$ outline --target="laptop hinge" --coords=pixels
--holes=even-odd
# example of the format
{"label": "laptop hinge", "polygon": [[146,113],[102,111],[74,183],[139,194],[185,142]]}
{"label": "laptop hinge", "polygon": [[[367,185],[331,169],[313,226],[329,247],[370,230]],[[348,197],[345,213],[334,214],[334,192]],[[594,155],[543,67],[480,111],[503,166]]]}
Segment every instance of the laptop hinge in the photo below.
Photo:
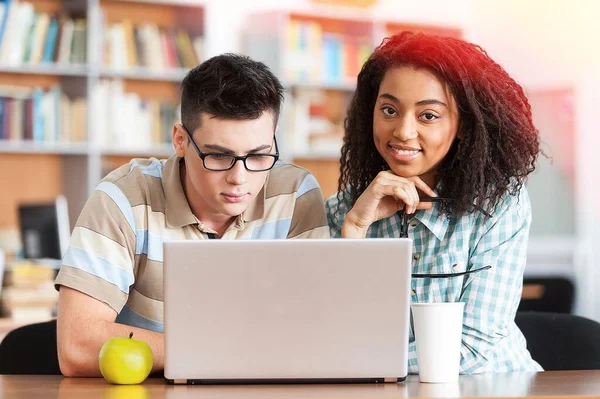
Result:
{"label": "laptop hinge", "polygon": [[396,383],[398,382],[398,378],[396,377],[384,377],[384,383]]}

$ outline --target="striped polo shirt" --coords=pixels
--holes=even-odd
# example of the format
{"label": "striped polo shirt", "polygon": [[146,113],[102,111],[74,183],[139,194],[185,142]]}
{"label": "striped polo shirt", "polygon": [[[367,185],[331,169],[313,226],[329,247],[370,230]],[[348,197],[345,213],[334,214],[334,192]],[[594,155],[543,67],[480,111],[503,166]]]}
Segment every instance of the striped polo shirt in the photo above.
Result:
{"label": "striped polo shirt", "polygon": [[[75,289],[105,303],[117,312],[116,322],[159,332],[163,332],[163,239],[185,239],[196,240],[207,239],[212,232],[192,213],[180,181],[180,158],[173,154],[168,160],[136,159],[112,172],[99,183],[85,205],[73,231],[70,242],[55,282],[57,289],[62,285]],[[290,164],[279,162],[270,172],[264,187],[244,213],[237,217],[224,234],[222,239],[330,238],[322,193],[315,178],[306,170]]]}

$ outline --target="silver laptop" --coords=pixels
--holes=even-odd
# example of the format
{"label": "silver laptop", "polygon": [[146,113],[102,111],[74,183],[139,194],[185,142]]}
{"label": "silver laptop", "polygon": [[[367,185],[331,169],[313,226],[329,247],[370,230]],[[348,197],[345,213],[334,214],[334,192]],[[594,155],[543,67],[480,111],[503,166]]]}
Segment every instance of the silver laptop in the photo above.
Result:
{"label": "silver laptop", "polygon": [[181,384],[338,382],[395,382],[405,380],[407,369],[412,239],[377,239],[361,240],[339,239],[334,240],[246,240],[168,241],[164,243],[164,290],[165,376],[168,383]]}

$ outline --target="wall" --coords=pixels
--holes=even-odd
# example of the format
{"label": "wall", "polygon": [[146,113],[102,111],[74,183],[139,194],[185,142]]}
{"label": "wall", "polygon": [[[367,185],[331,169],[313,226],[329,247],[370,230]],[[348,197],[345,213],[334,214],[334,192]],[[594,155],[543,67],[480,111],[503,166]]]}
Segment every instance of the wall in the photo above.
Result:
{"label": "wall", "polygon": [[[557,244],[573,241],[574,274],[578,285],[577,312],[600,321],[600,296],[595,293],[594,286],[600,285],[600,274],[595,270],[600,257],[600,232],[598,226],[600,219],[600,189],[597,183],[600,164],[596,152],[600,145],[597,122],[594,117],[598,112],[600,83],[600,27],[597,22],[600,18],[600,2],[593,0],[568,1],[564,0],[522,0],[484,1],[473,2],[472,17],[467,28],[467,37],[480,45],[529,91],[539,91],[569,88],[574,91],[572,102],[574,122],[574,179],[568,184],[559,178],[560,170],[545,161],[541,161],[541,176],[533,176],[530,189],[534,208],[534,220],[543,218],[544,230],[558,231],[570,222],[563,217],[568,214],[574,219],[574,240],[543,239],[539,246],[541,252],[554,250]],[[555,156],[562,149],[546,147],[550,154]]]}

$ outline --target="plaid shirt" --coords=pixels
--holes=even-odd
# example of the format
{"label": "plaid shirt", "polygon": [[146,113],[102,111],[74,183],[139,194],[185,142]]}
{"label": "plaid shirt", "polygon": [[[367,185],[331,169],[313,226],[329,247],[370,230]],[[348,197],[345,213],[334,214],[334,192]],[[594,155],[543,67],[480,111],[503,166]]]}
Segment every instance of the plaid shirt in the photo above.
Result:
{"label": "plaid shirt", "polygon": [[[410,219],[408,234],[413,240],[414,247],[412,273],[453,273],[492,265],[491,269],[461,277],[437,279],[431,278],[411,279],[411,299],[413,303],[426,302],[465,302],[463,323],[460,370],[464,375],[486,372],[537,371],[543,370],[531,357],[526,348],[526,341],[514,321],[521,294],[531,216],[531,208],[528,193],[524,187],[518,197],[506,195],[489,220],[478,211],[458,218],[449,218],[439,213],[439,205],[435,204],[433,210],[420,210]],[[372,223],[367,234],[368,238],[400,237],[401,220],[398,215]],[[326,203],[329,223],[332,237],[339,238],[341,234],[341,226],[348,210],[342,202],[338,213],[338,199],[334,194]],[[418,373],[416,349],[412,327],[409,338],[409,373]]]}

